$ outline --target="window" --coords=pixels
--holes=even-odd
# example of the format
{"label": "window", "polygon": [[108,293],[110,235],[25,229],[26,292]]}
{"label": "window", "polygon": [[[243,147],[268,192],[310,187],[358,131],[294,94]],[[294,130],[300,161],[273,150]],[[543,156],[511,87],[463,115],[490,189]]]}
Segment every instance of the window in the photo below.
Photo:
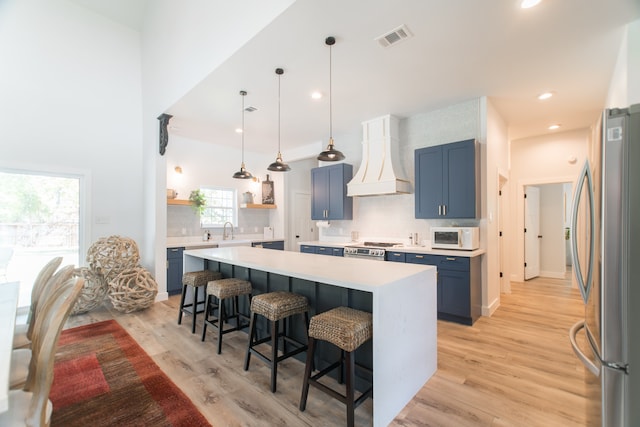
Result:
{"label": "window", "polygon": [[20,281],[19,307],[29,307],[32,287],[36,277],[42,267],[53,258],[59,256],[63,257],[62,265],[79,265],[80,256],[81,222],[80,196],[82,185],[80,177],[35,171],[21,171],[4,169],[0,171],[0,186],[3,190],[0,194],[0,283],[7,281]]}
{"label": "window", "polygon": [[201,225],[203,228],[208,227],[223,227],[227,221],[237,225],[237,203],[236,190],[216,187],[204,187],[200,189],[204,194],[206,198],[206,203],[204,211],[201,215]]}

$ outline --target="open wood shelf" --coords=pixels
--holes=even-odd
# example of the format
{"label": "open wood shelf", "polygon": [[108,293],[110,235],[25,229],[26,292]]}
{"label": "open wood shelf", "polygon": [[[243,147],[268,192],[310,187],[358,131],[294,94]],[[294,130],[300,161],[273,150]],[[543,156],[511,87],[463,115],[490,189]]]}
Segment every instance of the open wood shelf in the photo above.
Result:
{"label": "open wood shelf", "polygon": [[188,206],[193,204],[192,203],[190,200],[178,199],[167,199],[167,205],[184,205]]}

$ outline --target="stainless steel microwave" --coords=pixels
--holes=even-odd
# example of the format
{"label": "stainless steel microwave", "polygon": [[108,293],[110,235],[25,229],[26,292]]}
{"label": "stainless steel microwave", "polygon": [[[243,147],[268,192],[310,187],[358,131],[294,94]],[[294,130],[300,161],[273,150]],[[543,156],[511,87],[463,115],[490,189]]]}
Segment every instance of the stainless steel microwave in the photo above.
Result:
{"label": "stainless steel microwave", "polygon": [[431,227],[431,247],[438,249],[469,250],[474,250],[479,248],[479,227]]}

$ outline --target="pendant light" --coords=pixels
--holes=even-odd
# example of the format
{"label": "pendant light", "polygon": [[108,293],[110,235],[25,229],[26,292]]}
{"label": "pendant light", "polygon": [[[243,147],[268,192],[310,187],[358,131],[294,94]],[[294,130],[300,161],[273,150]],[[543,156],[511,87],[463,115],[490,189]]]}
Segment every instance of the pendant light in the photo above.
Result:
{"label": "pendant light", "polygon": [[244,98],[248,93],[245,91],[240,91],[240,95],[242,96],[242,139],[241,138],[242,144],[242,160],[241,167],[239,171],[234,173],[233,178],[240,179],[248,179],[252,178],[252,174],[245,169],[244,156],[244,115],[245,111],[244,102]]}
{"label": "pendant light", "polygon": [[329,142],[327,148],[318,155],[317,159],[323,161],[336,161],[343,160],[345,157],[343,153],[335,149],[333,140],[332,135],[332,78],[331,71],[332,67],[331,56],[331,48],[335,43],[335,37],[326,37],[325,44],[329,46],[329,91],[330,133]]}
{"label": "pendant light", "polygon": [[268,171],[283,172],[290,171],[291,169],[287,164],[283,162],[281,153],[280,148],[280,92],[280,82],[281,76],[284,72],[282,68],[278,68],[274,71],[278,77],[278,152],[276,160],[267,167]]}

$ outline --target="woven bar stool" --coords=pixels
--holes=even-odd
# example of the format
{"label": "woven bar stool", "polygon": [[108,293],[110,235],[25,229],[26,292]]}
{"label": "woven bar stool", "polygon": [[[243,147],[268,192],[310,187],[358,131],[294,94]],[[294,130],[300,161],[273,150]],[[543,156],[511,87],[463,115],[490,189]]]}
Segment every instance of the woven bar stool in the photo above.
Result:
{"label": "woven bar stool", "polygon": [[[182,278],[182,285],[183,285],[179,310],[178,324],[181,324],[183,312],[184,313],[192,315],[192,333],[195,333],[196,325],[196,320],[197,314],[204,312],[205,294],[204,290],[209,281],[217,280],[222,278],[222,274],[219,272],[208,270],[204,270],[202,271],[198,271],[185,273]],[[185,298],[188,290],[191,287],[193,291],[193,299],[191,303],[185,303]],[[198,301],[198,289],[203,288],[202,299]],[[201,309],[198,308],[202,305]]]}
{"label": "woven bar stool", "polygon": [[[251,301],[251,314],[249,340],[245,360],[244,371],[249,369],[251,354],[255,354],[260,359],[271,366],[271,391],[276,392],[277,367],[278,363],[307,349],[307,344],[295,340],[287,335],[286,329],[286,318],[299,314],[304,314],[306,331],[309,325],[308,302],[306,297],[294,293],[282,291],[278,291],[254,296]],[[269,320],[271,325],[270,335],[258,340],[256,336],[256,324],[258,314]],[[254,347],[271,340],[271,356],[267,357]],[[283,350],[282,355],[278,356],[278,348],[279,338],[283,338]],[[287,351],[287,342],[293,344],[294,350]],[[284,319],[282,331],[279,330],[279,322]]]}
{"label": "woven bar stool", "polygon": [[[243,329],[249,326],[249,317],[244,315],[239,312],[238,305],[239,296],[247,294],[250,304],[252,288],[251,283],[245,280],[233,278],[226,278],[212,281],[208,283],[206,290],[207,297],[206,301],[202,337],[201,341],[205,340],[207,325],[218,328],[218,339],[217,354],[221,353],[222,338],[223,334]],[[224,299],[232,299],[232,308],[233,314],[228,317]],[[235,320],[235,327],[224,329],[224,323],[230,320]],[[216,308],[218,309],[218,317],[214,317],[213,314]],[[217,304],[214,303],[214,298],[217,299]]]}
{"label": "woven bar stool", "polygon": [[[361,345],[372,338],[372,314],[346,307],[338,307],[312,317],[309,329],[309,346],[306,362],[304,379],[299,409],[303,412],[306,408],[309,386],[312,385],[347,405],[347,425],[350,427],[354,426],[354,410],[368,397],[373,395],[373,386],[370,387],[355,400],[355,362],[354,351]],[[339,360],[312,376],[314,352],[317,339],[329,342],[341,349],[341,356]],[[342,365],[346,363],[346,395],[341,394],[317,380],[336,368],[340,367],[340,380],[342,384]]]}

